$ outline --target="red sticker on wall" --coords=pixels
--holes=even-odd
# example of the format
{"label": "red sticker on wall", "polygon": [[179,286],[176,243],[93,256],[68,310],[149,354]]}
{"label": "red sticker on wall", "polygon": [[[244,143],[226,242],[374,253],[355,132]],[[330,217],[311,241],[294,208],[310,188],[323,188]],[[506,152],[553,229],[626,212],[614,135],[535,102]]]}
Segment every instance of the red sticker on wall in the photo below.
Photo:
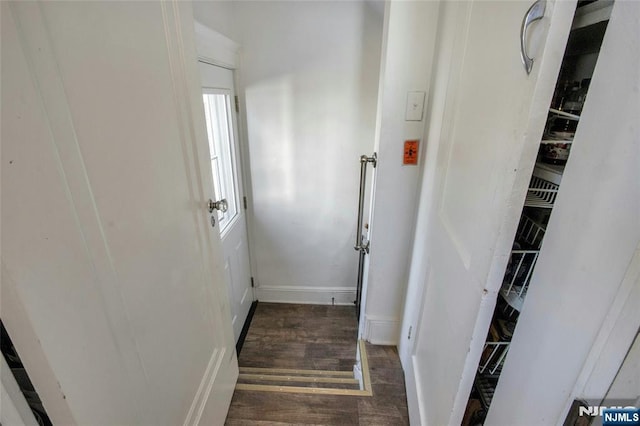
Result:
{"label": "red sticker on wall", "polygon": [[404,144],[403,165],[418,165],[418,156],[419,140],[405,140]]}

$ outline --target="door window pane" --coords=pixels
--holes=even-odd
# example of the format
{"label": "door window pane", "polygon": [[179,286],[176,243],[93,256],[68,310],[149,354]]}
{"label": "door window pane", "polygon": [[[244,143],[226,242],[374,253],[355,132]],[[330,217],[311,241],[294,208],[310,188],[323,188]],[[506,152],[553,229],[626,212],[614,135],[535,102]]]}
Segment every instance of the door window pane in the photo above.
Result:
{"label": "door window pane", "polygon": [[230,104],[230,95],[223,93],[210,93],[204,92],[203,98],[205,113],[214,191],[216,200],[226,199],[228,206],[227,212],[218,211],[218,219],[221,235],[225,232],[238,214],[238,200],[234,166],[233,129]]}

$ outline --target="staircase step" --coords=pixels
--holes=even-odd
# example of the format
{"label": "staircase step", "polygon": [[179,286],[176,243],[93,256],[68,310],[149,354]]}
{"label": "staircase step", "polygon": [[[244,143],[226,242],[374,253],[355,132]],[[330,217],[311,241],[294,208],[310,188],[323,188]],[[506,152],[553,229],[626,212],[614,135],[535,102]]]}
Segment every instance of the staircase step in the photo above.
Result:
{"label": "staircase step", "polygon": [[243,385],[258,385],[275,388],[290,387],[300,388],[319,389],[353,390],[360,391],[359,384],[347,384],[335,383],[331,384],[325,383],[299,382],[275,382],[253,381],[247,380],[249,381],[241,381],[237,382],[236,386]]}
{"label": "staircase step", "polygon": [[234,389],[244,391],[262,391],[273,392],[290,393],[313,394],[335,395],[354,396],[371,396],[372,394],[370,390],[351,389],[329,388],[310,387],[298,386],[278,386],[274,385],[252,384],[238,383]]}
{"label": "staircase step", "polygon": [[240,367],[240,374],[279,375],[307,376],[318,377],[348,377],[353,378],[353,372],[351,371],[318,370],[306,369],[271,368],[253,367]]}
{"label": "staircase step", "polygon": [[297,376],[281,375],[259,374],[240,373],[238,379],[239,381],[246,382],[252,381],[254,382],[259,381],[293,383],[319,383],[359,385],[359,381],[352,377],[331,377],[323,376],[319,377],[315,376]]}
{"label": "staircase step", "polygon": [[289,369],[241,368],[238,378],[238,385],[262,385],[269,389],[278,389],[283,387],[312,388],[321,389],[352,390],[360,391],[360,384],[358,380],[354,378],[352,372],[344,371],[309,370]]}
{"label": "staircase step", "polygon": [[352,371],[315,370],[307,369],[248,367],[240,367],[236,390],[247,391],[258,391],[313,394],[354,396],[372,396],[366,351],[364,342],[359,341],[363,373],[364,389],[360,389],[360,382],[356,379]]}

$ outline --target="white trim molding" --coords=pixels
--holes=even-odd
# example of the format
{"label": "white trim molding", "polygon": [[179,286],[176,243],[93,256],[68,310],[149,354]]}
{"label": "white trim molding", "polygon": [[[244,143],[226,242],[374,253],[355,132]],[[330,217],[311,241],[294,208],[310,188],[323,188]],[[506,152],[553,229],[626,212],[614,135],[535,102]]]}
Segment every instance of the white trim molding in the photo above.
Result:
{"label": "white trim molding", "polygon": [[400,322],[399,318],[385,317],[364,314],[364,328],[363,339],[375,345],[390,345],[397,346],[399,339],[399,330]]}
{"label": "white trim molding", "polygon": [[218,373],[226,352],[226,347],[221,349],[215,348],[211,356],[198,389],[193,400],[184,422],[182,426],[199,425],[203,412],[208,401]]}
{"label": "white trim molding", "polygon": [[205,25],[199,22],[194,20],[194,24],[196,47],[197,54],[199,59],[208,63],[230,69],[237,69],[239,61],[238,57],[239,44]]}
{"label": "white trim molding", "polygon": [[255,290],[257,300],[264,302],[285,303],[318,304],[329,305],[333,304],[338,305],[353,305],[356,297],[356,291],[355,287],[324,287],[302,286],[259,286]]}
{"label": "white trim molding", "polygon": [[426,398],[418,380],[418,365],[416,356],[412,355],[409,359],[406,367],[404,370],[405,386],[408,408],[410,424],[422,425],[425,426],[428,424],[426,419],[424,402]]}

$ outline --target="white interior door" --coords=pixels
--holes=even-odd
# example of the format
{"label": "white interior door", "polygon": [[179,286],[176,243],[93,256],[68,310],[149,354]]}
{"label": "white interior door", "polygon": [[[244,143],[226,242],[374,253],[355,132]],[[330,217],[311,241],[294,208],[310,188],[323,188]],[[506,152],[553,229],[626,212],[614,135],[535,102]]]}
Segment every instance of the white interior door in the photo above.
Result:
{"label": "white interior door", "polygon": [[224,270],[227,280],[231,309],[231,318],[235,340],[239,337],[254,298],[251,283],[250,262],[249,255],[240,151],[237,129],[234,96],[233,74],[231,70],[201,62],[199,66],[202,80],[204,109],[207,124],[208,142],[208,159],[212,172],[212,181],[215,192],[215,201],[224,201],[217,210],[218,226],[223,245]]}
{"label": "white interior door", "polygon": [[213,192],[210,170],[202,155],[207,143],[189,2],[2,2],[2,314],[4,322],[54,424],[149,424],[162,425],[223,424],[238,374],[222,267],[221,243],[217,230],[212,228],[205,202]]}
{"label": "white interior door", "polygon": [[[529,27],[528,50],[535,60],[531,75],[527,74],[520,60],[520,33],[522,20],[533,2],[453,1],[442,3],[433,93],[426,139],[432,147],[427,153],[427,168],[432,168],[434,182],[423,182],[424,188],[434,188],[422,197],[417,228],[425,231],[416,238],[413,261],[425,262],[424,277],[412,277],[411,285],[425,286],[423,290],[408,293],[423,296],[409,301],[420,314],[406,324],[414,330],[410,364],[407,369],[411,423],[429,425],[460,424],[493,311],[537,150],[571,20],[574,4],[548,1],[545,19]],[[407,331],[403,329],[402,338],[407,338]]]}

